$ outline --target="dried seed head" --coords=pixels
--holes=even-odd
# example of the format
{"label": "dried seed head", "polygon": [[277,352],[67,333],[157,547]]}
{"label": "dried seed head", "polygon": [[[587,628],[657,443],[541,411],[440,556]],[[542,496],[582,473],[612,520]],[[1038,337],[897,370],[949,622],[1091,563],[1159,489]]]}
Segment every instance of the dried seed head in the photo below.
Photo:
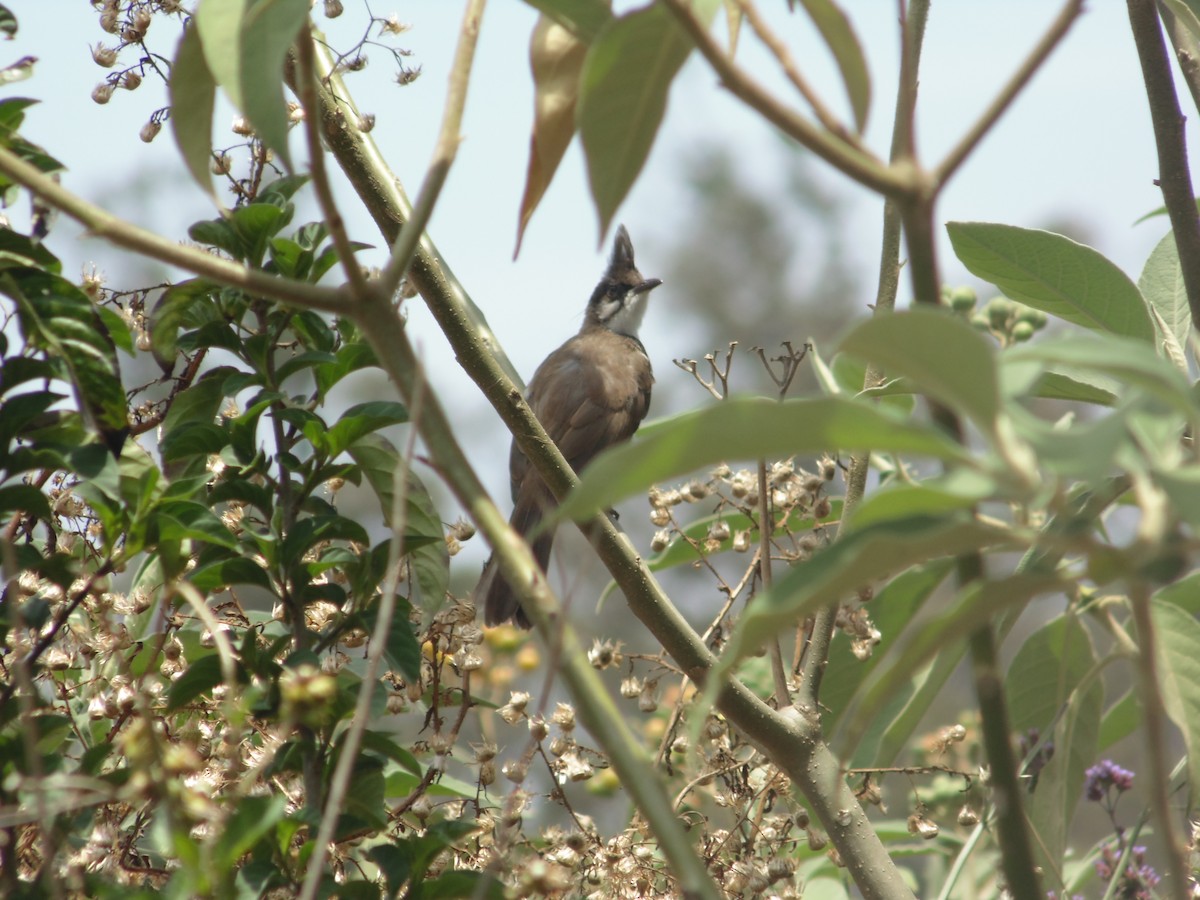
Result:
{"label": "dried seed head", "polygon": [[666,529],[661,529],[654,534],[651,540],[650,549],[656,553],[661,552],[666,549],[670,541],[670,532]]}
{"label": "dried seed head", "polygon": [[96,44],[91,51],[94,61],[99,65],[106,68],[112,67],[115,63],[118,57],[117,51],[102,44]]}
{"label": "dried seed head", "polygon": [[620,649],[620,642],[615,642],[607,639],[603,641],[597,638],[594,642],[593,646],[588,652],[588,659],[593,668],[601,670],[620,665],[623,659]]}

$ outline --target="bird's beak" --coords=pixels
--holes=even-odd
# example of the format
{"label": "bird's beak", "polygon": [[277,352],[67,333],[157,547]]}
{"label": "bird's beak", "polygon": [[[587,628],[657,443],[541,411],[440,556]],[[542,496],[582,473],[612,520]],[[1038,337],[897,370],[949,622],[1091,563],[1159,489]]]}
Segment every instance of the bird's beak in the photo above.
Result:
{"label": "bird's beak", "polygon": [[643,281],[635,287],[634,291],[639,294],[646,293],[663,283],[661,279],[655,278],[651,278]]}

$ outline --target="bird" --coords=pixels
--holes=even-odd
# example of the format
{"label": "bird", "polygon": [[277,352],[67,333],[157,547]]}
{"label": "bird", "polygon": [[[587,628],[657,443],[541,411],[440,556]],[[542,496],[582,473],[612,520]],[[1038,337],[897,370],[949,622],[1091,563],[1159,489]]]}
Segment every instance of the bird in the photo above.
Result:
{"label": "bird", "polygon": [[[551,353],[536,370],[525,395],[529,406],[572,468],[579,473],[602,450],[630,439],[649,409],[654,380],[651,362],[638,335],[651,291],[662,283],[659,278],[644,278],[635,266],[634,251],[627,229],[622,225],[617,229],[607,269],[589,299],[580,331]],[[513,510],[509,524],[531,542],[532,552],[543,572],[547,569],[554,538],[554,528],[540,529],[544,517],[557,505],[554,496],[514,439],[509,464]],[[498,568],[494,556],[488,560],[475,593],[477,607],[482,599],[486,624],[492,626],[511,621],[520,628],[531,628],[531,618]]]}

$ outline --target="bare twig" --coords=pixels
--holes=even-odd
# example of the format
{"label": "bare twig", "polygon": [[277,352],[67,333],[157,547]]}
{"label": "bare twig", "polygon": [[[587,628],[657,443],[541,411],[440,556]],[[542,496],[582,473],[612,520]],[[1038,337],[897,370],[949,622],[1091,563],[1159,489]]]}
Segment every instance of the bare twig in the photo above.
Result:
{"label": "bare twig", "polygon": [[0,147],[0,173],[33,192],[49,204],[85,226],[91,234],[149,258],[242,290],[254,295],[303,305],[309,308],[336,313],[345,313],[348,299],[344,289],[333,289],[282,278],[256,270],[192,247],[188,247],[127,222],[72,193],[6,148]]}
{"label": "bare twig", "polygon": [[728,381],[734,350],[739,342],[732,340],[727,348],[723,368],[716,363],[716,350],[705,355],[704,360],[708,363],[711,374],[711,380],[707,380],[699,374],[697,361],[692,359],[673,359],[676,366],[688,373],[717,400],[724,400],[728,395]]}
{"label": "bare twig", "polygon": [[[1051,26],[1031,51],[1014,74],[980,117],[934,170],[934,179],[939,188],[947,182],[1009,107],[1065,36],[1082,11],[1084,0],[1068,0]],[[1144,4],[1152,9],[1153,3]]]}
{"label": "bare twig", "polygon": [[471,66],[477,42],[485,0],[470,0],[461,25],[459,42],[451,72],[444,114],[433,158],[421,188],[413,215],[404,224],[395,242],[390,260],[381,278],[381,287],[388,296],[393,295],[410,267],[424,228],[454,159],[461,139],[461,125],[469,83]]}
{"label": "bare twig", "polygon": [[340,262],[354,296],[362,297],[368,289],[362,269],[356,261],[353,248],[346,231],[345,223],[335,202],[324,160],[325,152],[320,140],[316,112],[318,108],[313,44],[310,25],[307,23],[296,45],[296,55],[299,66],[297,82],[298,92],[304,111],[304,131],[309,152],[312,181],[324,223],[328,229]]}
{"label": "bare twig", "polygon": [[679,21],[727,89],[770,122],[839,170],[861,184],[887,196],[910,194],[914,186],[909,172],[886,165],[868,150],[854,146],[818,126],[781,102],[733,61],[711,36],[705,26],[696,18],[686,0],[664,0],[665,4]]}
{"label": "bare twig", "polygon": [[737,5],[763,44],[770,50],[793,85],[809,104],[821,125],[846,143],[859,149],[863,149],[859,138],[832,113],[808,83],[796,64],[787,46],[763,18],[752,0],[736,0]]}

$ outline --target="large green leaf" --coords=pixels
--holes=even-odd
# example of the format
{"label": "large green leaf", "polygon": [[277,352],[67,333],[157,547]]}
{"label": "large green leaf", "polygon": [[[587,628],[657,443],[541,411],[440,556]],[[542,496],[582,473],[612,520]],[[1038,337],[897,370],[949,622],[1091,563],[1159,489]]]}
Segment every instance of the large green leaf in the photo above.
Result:
{"label": "large green leaf", "polygon": [[444,541],[441,520],[426,488],[419,478],[404,461],[389,441],[377,434],[370,434],[361,438],[347,449],[360,468],[379,499],[385,523],[392,527],[395,512],[397,483],[396,473],[403,470],[407,475],[407,505],[403,512],[406,523],[406,532],[437,538],[413,550],[410,555],[417,582],[423,596],[425,613],[433,613],[444,603],[449,577],[449,555]]}
{"label": "large green leaf", "polygon": [[1005,683],[1013,730],[1021,735],[1036,730],[1042,739],[1053,739],[1054,755],[1039,773],[1027,810],[1039,837],[1035,847],[1045,872],[1057,871],[1066,844],[1069,827],[1084,786],[1084,770],[1095,762],[1104,694],[1089,633],[1074,616],[1059,616],[1028,637],[1007,669]]}
{"label": "large green leaf", "polygon": [[284,63],[289,50],[299,36],[307,20],[309,0],[204,0],[196,10],[195,20],[208,70],[216,83],[224,89],[236,107],[244,114],[266,146],[276,153],[288,168],[292,167],[287,141],[288,117],[283,88]]}
{"label": "large green leaf", "polygon": [[1156,652],[1159,686],[1168,716],[1182,733],[1187,751],[1190,785],[1200,785],[1200,625],[1195,617],[1177,605],[1156,599],[1151,604],[1151,613],[1157,644]]}
{"label": "large green leaf", "polygon": [[800,0],[834,57],[839,69],[854,114],[856,130],[861,133],[865,130],[871,101],[871,81],[862,47],[846,14],[833,0]]}
{"label": "large green leaf", "polygon": [[841,342],[842,350],[878,364],[889,377],[908,376],[917,388],[940,400],[971,419],[989,434],[994,431],[999,410],[999,396],[993,344],[959,318],[943,311],[918,308],[903,312],[874,316],[857,325]]}
{"label": "large green leaf", "polygon": [[1146,262],[1139,278],[1138,286],[1144,298],[1157,316],[1163,331],[1164,355],[1183,364],[1182,369],[1186,372],[1184,349],[1188,346],[1192,327],[1192,318],[1173,232],[1169,232],[1157,245]]}
{"label": "large green leaf", "polygon": [[767,639],[795,625],[819,609],[852,595],[860,588],[913,566],[935,559],[992,547],[1020,547],[1020,538],[1007,529],[979,522],[968,516],[914,517],[875,523],[852,532],[795,566],[766,592],[757,596],[748,606],[728,642],[723,664],[727,666],[764,646]]}
{"label": "large green leaf", "polygon": [[[872,671],[861,687],[843,721],[844,745],[853,747],[875,726],[877,717],[890,708],[889,703],[899,691],[912,692],[912,679],[919,679],[917,691],[922,703],[914,708],[917,717],[932,698],[922,685],[932,684],[934,693],[956,667],[971,633],[980,626],[1023,605],[1033,596],[1063,590],[1064,582],[1056,573],[1039,574],[1021,572],[997,580],[974,582],[962,589],[954,602],[942,606],[917,629],[909,629],[904,642]],[[904,727],[890,726],[881,743],[880,759],[890,761],[901,748],[918,719],[906,713],[895,721]],[[932,661],[932,668],[923,668]]]}
{"label": "large green leaf", "polygon": [[[582,72],[578,111],[580,132],[587,161],[591,189],[599,215],[602,234],[606,233],[616,212],[640,172],[648,156],[664,114],[671,83],[694,45],[672,13],[662,4],[652,4],[610,21],[593,41]],[[715,13],[718,0],[699,0],[691,4],[692,15],[707,23]]]}
{"label": "large green leaf", "polygon": [[198,27],[190,27],[185,30],[179,44],[170,76],[171,124],[175,139],[191,176],[204,191],[215,199],[210,167],[212,160],[212,129],[216,84],[205,60]]}
{"label": "large green leaf", "polygon": [[1080,373],[1100,375],[1147,391],[1170,405],[1188,419],[1196,415],[1189,382],[1181,372],[1154,352],[1153,348],[1145,343],[1111,334],[1078,334],[1064,335],[1011,348],[1001,356],[1001,365],[1006,366],[1035,362],[1047,370],[1062,368]]}
{"label": "large green leaf", "polygon": [[[835,636],[822,681],[820,700],[823,708],[822,723],[826,731],[832,731],[859,686],[901,636],[924,603],[943,581],[953,567],[953,559],[940,559],[906,570],[894,578],[877,593],[868,611],[875,626],[881,634],[881,642],[867,659],[859,659],[852,653],[845,636]],[[880,734],[891,720],[891,716],[881,715],[876,720],[879,733],[866,735],[853,752],[851,764],[866,766],[876,764],[876,751]],[[919,684],[913,678],[912,690],[898,697],[899,702],[893,711],[898,714],[902,704],[910,698]]]}
{"label": "large green leaf", "polygon": [[593,41],[612,17],[610,0],[525,0],[528,4],[572,31],[577,37],[587,43]]}
{"label": "large green leaf", "polygon": [[604,453],[589,465],[578,488],[568,496],[560,510],[561,517],[582,519],[634,493],[716,463],[763,458],[782,458],[797,454],[842,450],[878,450],[929,456],[949,460],[970,461],[967,451],[936,429],[870,404],[839,396],[779,402],[765,398],[736,398],[654,425],[643,438]]}
{"label": "large green leaf", "polygon": [[61,368],[62,375],[74,388],[82,412],[114,454],[119,453],[128,432],[126,401],[120,378],[115,347],[107,329],[87,295],[64,278],[33,268],[13,268],[0,274],[0,290],[16,301],[19,321],[26,340],[30,345],[46,353],[51,362]]}
{"label": "large green leaf", "polygon": [[1051,232],[989,223],[953,222],[946,226],[956,255],[972,273],[994,284],[1010,297],[1065,320],[1090,329],[1153,342],[1155,331],[1147,306],[1136,285],[1114,264],[1096,250]]}
{"label": "large green leaf", "polygon": [[543,14],[535,26],[530,47],[531,68],[534,82],[534,117],[524,191],[519,212],[516,252],[519,251],[524,232],[574,136],[576,128],[576,105],[580,88],[580,77],[587,52],[587,43],[549,15]]}

